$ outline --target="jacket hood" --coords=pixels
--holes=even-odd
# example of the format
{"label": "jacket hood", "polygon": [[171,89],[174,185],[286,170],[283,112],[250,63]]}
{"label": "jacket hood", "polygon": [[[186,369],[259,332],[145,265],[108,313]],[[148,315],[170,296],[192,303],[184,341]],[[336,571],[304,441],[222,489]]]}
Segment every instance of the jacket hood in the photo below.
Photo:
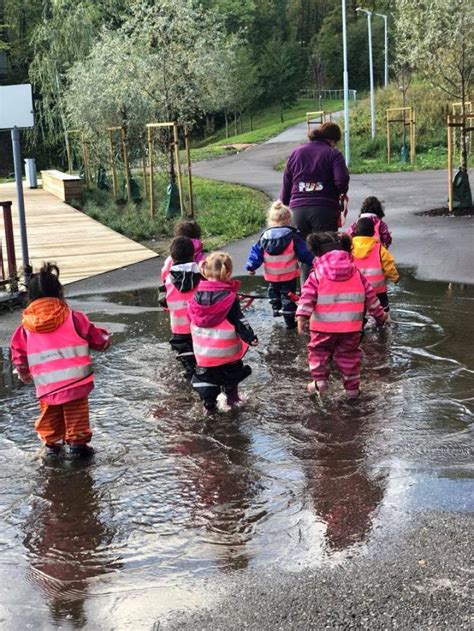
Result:
{"label": "jacket hood", "polygon": [[23,312],[22,325],[31,332],[46,333],[54,331],[65,322],[69,315],[70,309],[68,305],[63,301],[57,298],[41,298],[33,301]]}
{"label": "jacket hood", "polygon": [[352,238],[352,244],[353,248],[352,250],[354,258],[364,258],[368,256],[374,247],[378,242],[375,237],[363,236],[356,236]]}
{"label": "jacket hood", "polygon": [[351,254],[343,250],[333,250],[315,259],[313,266],[319,279],[323,276],[332,281],[344,281],[350,279],[357,269],[355,265]]}
{"label": "jacket hood", "polygon": [[190,263],[177,264],[172,266],[169,271],[169,275],[171,282],[178,291],[185,293],[193,290],[199,283],[202,277],[199,271],[198,265],[194,262],[188,262]]}
{"label": "jacket hood", "polygon": [[198,263],[205,258],[205,256],[203,252],[203,245],[201,240],[197,239],[192,239],[192,241],[194,248],[194,259],[196,263]]}
{"label": "jacket hood", "polygon": [[202,280],[197,291],[189,302],[188,307],[188,315],[191,323],[197,326],[209,328],[220,324],[227,316],[235,300],[237,291],[240,286],[240,281],[232,281],[226,282]]}
{"label": "jacket hood", "polygon": [[268,254],[273,255],[279,255],[286,249],[292,240],[296,232],[296,229],[290,226],[277,226],[269,228],[262,233],[260,240],[261,248]]}

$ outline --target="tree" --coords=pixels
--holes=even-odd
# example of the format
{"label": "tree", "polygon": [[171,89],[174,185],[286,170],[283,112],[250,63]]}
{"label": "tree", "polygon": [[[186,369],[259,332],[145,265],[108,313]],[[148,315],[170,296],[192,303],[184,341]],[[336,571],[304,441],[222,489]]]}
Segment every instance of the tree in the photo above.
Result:
{"label": "tree", "polygon": [[260,74],[260,79],[265,87],[269,97],[280,105],[280,120],[284,123],[283,110],[296,101],[298,92],[307,80],[307,71],[303,51],[296,43],[274,39],[266,45],[263,53]]}
{"label": "tree", "polygon": [[[140,1],[131,6],[120,28],[114,31],[104,31],[85,60],[76,63],[68,74],[67,104],[70,119],[73,124],[84,123],[91,133],[98,134],[108,125],[122,125],[126,127],[131,148],[143,143],[143,135],[146,123],[167,121],[190,125],[209,103],[225,37],[219,18],[211,12],[205,13],[190,0],[183,0],[177,3],[172,0],[160,0],[160,3],[148,4]],[[169,162],[170,177],[174,180],[174,161],[171,136],[165,133]]]}
{"label": "tree", "polygon": [[452,98],[462,102],[461,151],[461,167],[467,171],[465,107],[472,84],[474,60],[474,5],[472,0],[430,0],[430,2],[414,3],[410,0],[399,0],[397,5],[396,26],[399,63],[408,64],[425,77],[432,85],[441,89]]}

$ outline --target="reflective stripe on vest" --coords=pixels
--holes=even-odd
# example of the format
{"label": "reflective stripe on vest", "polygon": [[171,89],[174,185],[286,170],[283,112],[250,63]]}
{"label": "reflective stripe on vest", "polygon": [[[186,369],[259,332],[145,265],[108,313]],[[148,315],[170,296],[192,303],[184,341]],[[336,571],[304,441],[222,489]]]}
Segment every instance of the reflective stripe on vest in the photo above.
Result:
{"label": "reflective stripe on vest", "polygon": [[54,331],[49,333],[39,333],[26,330],[27,350],[27,360],[36,389],[37,396],[40,398],[57,391],[63,391],[73,386],[86,384],[93,381],[93,373],[88,343],[77,333],[71,311],[65,322]]}
{"label": "reflective stripe on vest", "polygon": [[299,271],[297,258],[295,253],[293,239],[281,254],[277,255],[271,255],[264,251],[264,279],[271,282],[283,282],[291,280],[299,276]]}
{"label": "reflective stripe on vest", "polygon": [[310,320],[310,329],[314,331],[333,333],[344,333],[360,331],[362,327],[365,308],[365,291],[360,273],[356,270],[350,279],[343,281],[334,281],[324,277],[319,278],[317,303]]}
{"label": "reflective stripe on vest", "polygon": [[244,343],[236,331],[234,326],[225,318],[219,325],[211,328],[197,326],[192,323],[191,330],[195,357],[198,366],[205,367],[212,367],[235,362],[242,358],[247,350],[248,344]]}
{"label": "reflective stripe on vest", "polygon": [[354,257],[354,261],[359,270],[363,273],[375,291],[375,293],[382,293],[387,291],[387,286],[381,260],[381,244],[377,242],[367,256],[363,258],[358,258]]}
{"label": "reflective stripe on vest", "polygon": [[165,282],[166,290],[166,296],[167,304],[170,314],[170,327],[173,334],[190,334],[190,323],[187,314],[187,309],[188,303],[196,291],[192,290],[188,292],[180,292],[171,281],[171,277],[169,274]]}

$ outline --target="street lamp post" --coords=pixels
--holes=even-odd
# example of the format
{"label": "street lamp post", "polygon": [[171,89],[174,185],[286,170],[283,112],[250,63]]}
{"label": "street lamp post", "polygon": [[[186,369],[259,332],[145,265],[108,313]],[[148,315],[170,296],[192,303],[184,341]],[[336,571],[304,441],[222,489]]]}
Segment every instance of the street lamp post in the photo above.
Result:
{"label": "street lamp post", "polygon": [[388,16],[380,13],[374,14],[384,19],[384,84],[386,88],[388,85],[388,23],[387,25],[388,20]]}
{"label": "street lamp post", "polygon": [[374,89],[373,57],[372,50],[372,40],[371,25],[372,11],[367,10],[360,7],[359,6],[356,10],[366,14],[368,21],[368,37],[369,59],[369,68],[370,90],[371,119],[371,136],[373,140],[376,134],[375,127],[375,112]]}
{"label": "street lamp post", "polygon": [[347,39],[346,16],[346,4],[345,0],[342,0],[342,17],[343,39],[343,79],[344,113],[344,129],[345,151],[345,156],[346,164],[349,165],[350,161],[350,152],[349,129],[349,99],[348,76],[347,49]]}

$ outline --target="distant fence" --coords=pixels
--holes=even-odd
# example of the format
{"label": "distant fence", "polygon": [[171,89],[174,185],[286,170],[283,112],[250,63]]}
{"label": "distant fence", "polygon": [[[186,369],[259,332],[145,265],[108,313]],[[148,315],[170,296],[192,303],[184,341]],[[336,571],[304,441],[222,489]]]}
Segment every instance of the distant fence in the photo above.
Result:
{"label": "distant fence", "polygon": [[[301,90],[299,94],[300,98],[310,98],[316,100],[318,99],[323,100],[342,100],[344,97],[344,89],[321,89],[321,90],[310,88],[305,89]],[[349,94],[349,100],[357,101],[357,90],[352,90],[348,90]]]}

